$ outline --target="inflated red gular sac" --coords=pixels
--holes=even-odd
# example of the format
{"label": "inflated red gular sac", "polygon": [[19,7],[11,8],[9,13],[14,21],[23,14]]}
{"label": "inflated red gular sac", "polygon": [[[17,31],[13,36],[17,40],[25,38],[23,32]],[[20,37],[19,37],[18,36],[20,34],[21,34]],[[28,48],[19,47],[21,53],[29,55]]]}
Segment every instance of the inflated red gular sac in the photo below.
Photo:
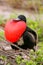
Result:
{"label": "inflated red gular sac", "polygon": [[16,20],[11,20],[7,22],[5,26],[5,36],[8,41],[13,42],[17,42],[20,38],[22,34],[23,34],[26,29],[26,25],[25,22],[19,21],[19,22]]}
{"label": "inflated red gular sac", "polygon": [[[25,31],[22,35],[20,39],[20,42],[21,44],[19,44],[19,41],[16,42],[13,42],[13,43],[16,43],[19,47],[23,49],[33,49],[35,51],[36,50],[37,42],[38,42],[38,36],[37,36],[37,33],[33,30],[30,28],[27,25]],[[22,21],[21,21],[26,23],[26,17],[24,15],[20,15],[18,16],[18,20]],[[15,47],[12,44],[11,46],[12,48],[15,49]],[[23,40],[21,41],[21,40]],[[23,42],[22,41],[23,41]],[[16,48],[17,49],[17,48]]]}

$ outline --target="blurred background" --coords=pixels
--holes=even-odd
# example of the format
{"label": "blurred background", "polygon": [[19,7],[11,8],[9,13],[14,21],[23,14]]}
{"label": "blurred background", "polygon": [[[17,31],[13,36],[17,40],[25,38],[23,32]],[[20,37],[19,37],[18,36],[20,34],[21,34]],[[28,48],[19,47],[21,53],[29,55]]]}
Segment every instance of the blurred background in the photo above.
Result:
{"label": "blurred background", "polygon": [[6,24],[6,21],[13,18],[13,19],[17,17],[18,15],[22,14],[26,16],[27,18],[27,25],[33,29],[37,31],[39,39],[39,40],[43,41],[43,0],[0,0],[0,27],[2,25],[3,27],[5,22]]}
{"label": "blurred background", "polygon": [[[3,29],[4,28],[7,21],[11,19],[14,19],[17,18],[17,16],[22,14],[22,15],[25,15],[27,19],[27,26],[33,29],[33,30],[35,30],[37,33],[38,34],[38,44],[37,44],[38,47],[37,51],[34,53],[34,52],[30,51],[30,53],[28,53],[29,55],[28,57],[29,57],[29,61],[26,61],[22,59],[21,61],[21,57],[19,56],[16,59],[17,64],[14,64],[14,59],[12,59],[10,62],[11,63],[12,60],[13,60],[13,62],[12,62],[13,64],[9,64],[9,60],[7,65],[20,65],[21,62],[23,63],[24,62],[26,65],[43,65],[43,0],[0,0],[0,44],[4,45],[3,41],[5,40],[5,37],[4,37],[4,30]],[[4,61],[6,60],[6,57],[5,57],[6,55],[4,55],[4,52],[2,53],[0,51],[1,55],[3,54],[4,56],[0,56],[0,58],[4,59]],[[4,38],[4,40],[2,38]],[[2,46],[0,45],[0,47]],[[11,55],[12,53],[10,53]],[[8,52],[9,53],[10,51]],[[10,57],[8,59],[10,58],[11,59]],[[1,42],[2,42],[2,43]],[[3,44],[2,44],[3,43]],[[1,50],[0,50],[1,51]],[[6,51],[5,51],[6,52]],[[19,53],[19,52],[18,52]],[[25,55],[24,55],[25,56]],[[25,57],[24,57],[25,58]],[[6,61],[7,62],[7,61]],[[21,65],[22,65],[22,64]],[[24,65],[24,64],[23,65]]]}

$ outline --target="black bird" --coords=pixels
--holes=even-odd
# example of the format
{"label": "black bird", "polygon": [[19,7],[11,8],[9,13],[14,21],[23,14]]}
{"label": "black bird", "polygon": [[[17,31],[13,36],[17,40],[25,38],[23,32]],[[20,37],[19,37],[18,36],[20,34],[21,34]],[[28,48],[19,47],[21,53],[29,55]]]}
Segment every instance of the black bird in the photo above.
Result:
{"label": "black bird", "polygon": [[[37,44],[38,38],[37,33],[33,30],[27,26],[25,31],[22,36],[23,40],[23,44],[22,45],[18,45],[18,42],[15,42],[20,48],[25,49],[33,49],[35,52],[35,48]],[[23,15],[19,15],[18,18],[18,20],[24,21],[26,24],[26,17]],[[15,47],[11,45],[12,48],[15,49]],[[17,49],[17,48],[16,47],[16,49]]]}

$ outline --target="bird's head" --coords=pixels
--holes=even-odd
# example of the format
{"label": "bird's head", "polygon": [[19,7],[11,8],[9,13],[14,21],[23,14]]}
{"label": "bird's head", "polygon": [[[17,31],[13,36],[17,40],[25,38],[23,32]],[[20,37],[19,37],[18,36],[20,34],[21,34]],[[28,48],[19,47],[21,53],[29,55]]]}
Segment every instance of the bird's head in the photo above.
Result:
{"label": "bird's head", "polygon": [[26,17],[24,15],[20,15],[15,19],[12,20],[15,22],[17,22],[21,21],[26,23]]}
{"label": "bird's head", "polygon": [[17,19],[17,20],[24,21],[26,24],[26,17],[23,15],[19,15]]}

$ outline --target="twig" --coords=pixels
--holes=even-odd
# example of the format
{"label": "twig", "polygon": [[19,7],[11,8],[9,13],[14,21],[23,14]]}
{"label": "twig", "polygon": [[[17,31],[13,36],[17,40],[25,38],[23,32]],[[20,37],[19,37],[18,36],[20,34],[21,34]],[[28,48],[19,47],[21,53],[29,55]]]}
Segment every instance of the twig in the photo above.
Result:
{"label": "twig", "polygon": [[[12,45],[19,49],[22,53],[23,54],[27,55],[28,56],[30,55],[26,54],[29,52],[21,48],[15,44],[13,44],[9,42],[9,46],[10,45]],[[4,43],[8,43],[5,39],[4,41],[4,38],[1,36],[0,36],[3,40]]]}

